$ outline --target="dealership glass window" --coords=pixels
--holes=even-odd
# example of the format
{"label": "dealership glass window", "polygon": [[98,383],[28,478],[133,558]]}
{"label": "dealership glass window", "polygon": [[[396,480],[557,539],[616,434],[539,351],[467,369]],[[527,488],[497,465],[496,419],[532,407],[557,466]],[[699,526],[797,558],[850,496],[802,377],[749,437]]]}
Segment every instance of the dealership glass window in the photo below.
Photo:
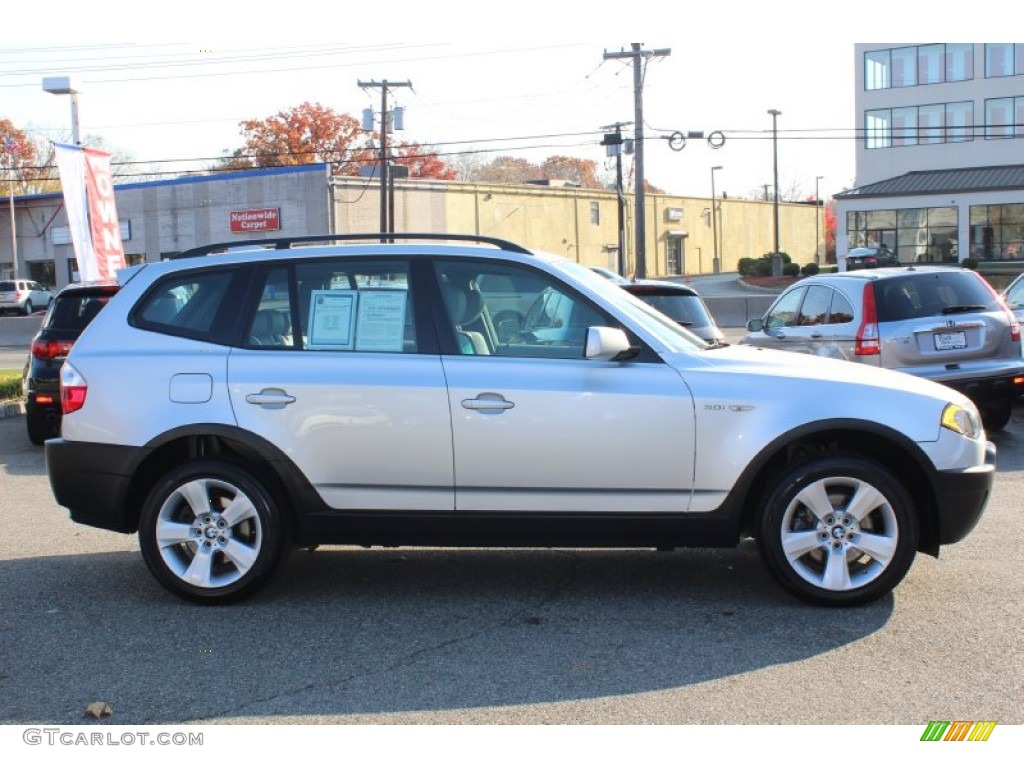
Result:
{"label": "dealership glass window", "polygon": [[891,109],[872,110],[865,113],[865,145],[867,149],[873,149],[913,145],[917,143],[953,143],[973,140],[973,102],[963,102]]}
{"label": "dealership glass window", "polygon": [[957,244],[957,207],[950,206],[930,208],[885,209],[872,211],[849,212],[847,217],[848,247],[877,246],[884,244],[896,253],[902,263],[957,261],[959,256]]}
{"label": "dealership glass window", "polygon": [[985,77],[990,78],[1015,75],[1015,68],[1014,43],[1002,43],[998,44],[985,44]]}
{"label": "dealership glass window", "polygon": [[972,80],[974,76],[973,68],[974,58],[974,45],[967,43],[952,43],[946,45],[946,62],[945,81],[950,82]]}
{"label": "dealership glass window", "polygon": [[970,210],[970,256],[983,260],[1024,260],[1024,204],[1008,204],[1006,205],[972,206]]}

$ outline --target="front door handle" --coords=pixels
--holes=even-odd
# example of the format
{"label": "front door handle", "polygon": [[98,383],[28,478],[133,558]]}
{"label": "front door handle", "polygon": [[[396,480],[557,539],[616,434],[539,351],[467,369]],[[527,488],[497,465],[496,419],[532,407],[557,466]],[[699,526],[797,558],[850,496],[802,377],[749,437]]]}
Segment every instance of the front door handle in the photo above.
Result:
{"label": "front door handle", "polygon": [[462,400],[461,404],[463,408],[478,411],[484,413],[499,414],[504,411],[514,407],[514,403],[505,400],[502,395],[495,393],[481,393],[475,398]]}
{"label": "front door handle", "polygon": [[296,398],[279,388],[265,388],[258,393],[248,394],[245,398],[246,402],[250,404],[262,406],[269,409],[280,409],[294,402]]}

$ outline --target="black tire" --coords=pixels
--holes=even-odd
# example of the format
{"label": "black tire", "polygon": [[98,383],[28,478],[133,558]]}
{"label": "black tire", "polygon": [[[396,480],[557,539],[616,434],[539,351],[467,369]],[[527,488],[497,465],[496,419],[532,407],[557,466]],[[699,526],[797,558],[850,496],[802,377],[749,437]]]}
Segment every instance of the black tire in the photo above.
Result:
{"label": "black tire", "polygon": [[26,301],[23,307],[23,312],[24,316],[28,316],[32,314],[34,310],[31,300],[26,300]]}
{"label": "black tire", "polygon": [[[920,528],[912,500],[903,483],[884,467],[861,456],[838,454],[808,459],[777,478],[766,491],[760,511],[758,540],[762,557],[771,574],[785,590],[810,604],[841,607],[863,605],[889,594],[903,578],[914,561]],[[859,493],[863,494],[857,509],[848,509]]]}
{"label": "black tire", "polygon": [[59,429],[54,422],[43,415],[35,414],[26,414],[26,421],[27,431],[30,441],[35,445],[43,445],[46,440],[55,437],[59,436]]}
{"label": "black tire", "polygon": [[195,460],[171,471],[157,482],[144,503],[140,518],[138,535],[144,560],[152,573],[163,586],[179,597],[199,604],[224,604],[239,600],[251,594],[267,581],[280,561],[284,550],[286,528],[281,509],[271,492],[247,470],[227,460]]}
{"label": "black tire", "polygon": [[1013,407],[1013,400],[1010,398],[993,399],[983,404],[980,409],[984,428],[988,432],[995,432],[1000,431],[1006,427],[1012,417]]}

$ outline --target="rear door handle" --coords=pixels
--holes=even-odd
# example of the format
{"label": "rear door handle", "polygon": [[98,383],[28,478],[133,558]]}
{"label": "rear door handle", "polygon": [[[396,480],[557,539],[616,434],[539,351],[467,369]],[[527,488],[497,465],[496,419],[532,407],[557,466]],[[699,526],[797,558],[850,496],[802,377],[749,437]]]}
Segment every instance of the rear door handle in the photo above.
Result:
{"label": "rear door handle", "polygon": [[269,409],[280,409],[294,402],[296,398],[279,388],[265,388],[258,393],[254,393],[246,395],[245,399],[247,403],[262,406]]}
{"label": "rear door handle", "polygon": [[504,411],[514,407],[514,403],[506,400],[502,395],[495,393],[481,393],[475,398],[462,400],[461,404],[463,408],[477,411],[484,413],[499,414]]}

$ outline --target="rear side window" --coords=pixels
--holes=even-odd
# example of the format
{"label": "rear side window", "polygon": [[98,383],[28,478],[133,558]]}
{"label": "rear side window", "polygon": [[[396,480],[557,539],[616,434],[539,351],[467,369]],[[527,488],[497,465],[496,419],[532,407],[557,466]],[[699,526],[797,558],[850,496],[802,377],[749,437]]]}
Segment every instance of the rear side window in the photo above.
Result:
{"label": "rear side window", "polygon": [[[293,328],[288,331],[289,336],[279,346],[299,346],[303,349],[346,352],[399,352],[414,353],[419,352],[408,263],[404,261],[355,260],[330,260],[300,263],[294,266],[296,307],[289,307]],[[269,308],[280,310],[280,301],[268,298],[266,287],[253,323],[260,324],[259,312]]]}
{"label": "rear side window", "polygon": [[2,281],[0,284],[0,292],[10,292],[15,290],[15,286],[14,282],[10,281]]}
{"label": "rear side window", "polygon": [[202,339],[219,340],[224,334],[224,324],[218,325],[218,317],[230,310],[228,299],[236,292],[232,286],[237,277],[237,270],[191,272],[165,279],[146,295],[133,314],[134,325],[164,333]]}
{"label": "rear side window", "polygon": [[945,316],[969,312],[992,311],[997,309],[996,298],[975,273],[967,271],[961,272],[951,272],[919,273],[879,281],[875,286],[875,295],[879,322],[886,322],[934,316]]}

